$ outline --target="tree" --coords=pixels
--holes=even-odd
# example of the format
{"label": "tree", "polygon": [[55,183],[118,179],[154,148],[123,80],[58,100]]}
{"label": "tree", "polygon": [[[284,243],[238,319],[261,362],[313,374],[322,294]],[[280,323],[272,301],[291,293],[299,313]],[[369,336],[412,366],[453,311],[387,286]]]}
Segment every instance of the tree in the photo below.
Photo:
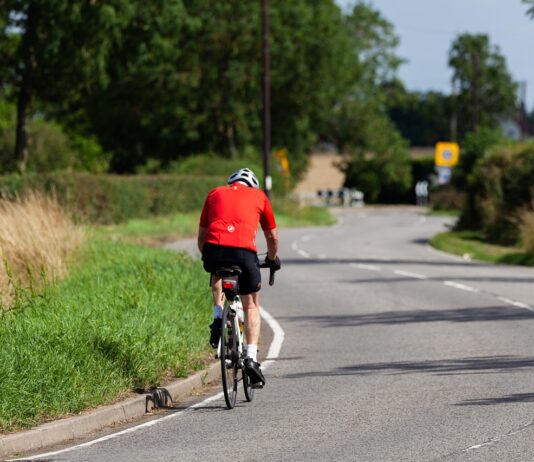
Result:
{"label": "tree", "polygon": [[412,146],[433,146],[437,141],[449,139],[451,135],[450,118],[452,110],[452,98],[448,95],[438,92],[408,92],[402,88],[402,92],[400,97],[390,99],[388,102],[388,114],[405,139],[406,138]]}
{"label": "tree", "polygon": [[11,47],[2,46],[2,52],[8,54],[7,59],[13,63],[14,75],[11,84],[15,89],[17,104],[17,114],[15,156],[19,169],[23,171],[28,160],[28,149],[29,143],[27,121],[31,113],[33,103],[37,100],[45,102],[54,102],[66,100],[75,100],[81,90],[105,82],[105,66],[112,41],[118,37],[120,30],[128,19],[128,0],[112,0],[104,3],[75,0],[66,2],[62,0],[0,0],[0,45],[10,43]]}
{"label": "tree", "polygon": [[531,5],[527,11],[527,14],[534,18],[534,0],[523,0],[524,3],[530,5]]}
{"label": "tree", "polygon": [[500,117],[511,116],[515,112],[517,86],[507,68],[506,61],[499,48],[490,44],[489,37],[484,34],[462,34],[453,42],[449,55],[449,65],[453,68],[454,74],[453,78],[458,88],[458,111],[460,132],[461,136],[470,131],[477,132],[481,126],[491,128],[496,126]]}

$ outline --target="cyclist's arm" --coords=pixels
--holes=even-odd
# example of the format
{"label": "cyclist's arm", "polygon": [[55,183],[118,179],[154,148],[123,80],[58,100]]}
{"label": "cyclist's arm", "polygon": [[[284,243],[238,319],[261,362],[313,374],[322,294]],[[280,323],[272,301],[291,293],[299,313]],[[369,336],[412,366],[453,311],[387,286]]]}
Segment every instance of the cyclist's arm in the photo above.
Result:
{"label": "cyclist's arm", "polygon": [[199,250],[202,254],[202,250],[206,239],[207,229],[207,228],[200,226],[199,226],[197,242]]}
{"label": "cyclist's arm", "polygon": [[266,240],[267,246],[267,256],[271,261],[275,259],[277,255],[278,251],[279,242],[277,230],[276,228],[268,230],[264,230],[264,235]]}

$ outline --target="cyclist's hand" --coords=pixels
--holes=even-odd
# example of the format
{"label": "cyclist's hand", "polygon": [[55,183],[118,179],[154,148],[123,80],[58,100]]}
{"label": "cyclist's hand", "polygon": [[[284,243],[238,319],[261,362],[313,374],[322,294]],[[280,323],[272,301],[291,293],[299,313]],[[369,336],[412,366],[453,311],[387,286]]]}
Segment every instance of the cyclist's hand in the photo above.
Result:
{"label": "cyclist's hand", "polygon": [[267,255],[265,259],[265,264],[276,271],[280,270],[281,266],[281,262],[278,256],[276,256],[274,260],[270,260]]}

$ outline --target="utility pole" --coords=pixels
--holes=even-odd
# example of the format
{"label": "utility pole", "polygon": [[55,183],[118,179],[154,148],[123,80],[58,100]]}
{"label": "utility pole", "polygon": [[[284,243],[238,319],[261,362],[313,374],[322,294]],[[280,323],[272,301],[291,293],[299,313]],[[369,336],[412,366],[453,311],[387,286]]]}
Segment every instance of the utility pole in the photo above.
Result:
{"label": "utility pole", "polygon": [[527,120],[526,115],[526,108],[527,86],[527,81],[523,81],[519,83],[519,95],[518,118],[518,123],[520,130],[520,136],[521,140],[525,140],[526,136],[527,128],[526,124]]}
{"label": "utility pole", "polygon": [[262,19],[263,41],[263,155],[264,177],[264,189],[267,196],[270,197],[270,193],[272,186],[272,179],[270,175],[270,160],[271,138],[270,87],[270,58],[269,35],[269,7],[268,0],[262,0]]}
{"label": "utility pole", "polygon": [[480,56],[478,50],[475,50],[472,57],[473,65],[472,97],[472,116],[473,132],[477,134],[478,130],[480,121],[480,113],[479,115],[480,107],[479,101],[480,95],[479,96],[480,89]]}
{"label": "utility pole", "polygon": [[458,138],[458,106],[456,86],[456,80],[454,76],[451,82],[452,86],[451,99],[452,99],[451,104],[451,118],[450,123],[451,141],[456,142]]}

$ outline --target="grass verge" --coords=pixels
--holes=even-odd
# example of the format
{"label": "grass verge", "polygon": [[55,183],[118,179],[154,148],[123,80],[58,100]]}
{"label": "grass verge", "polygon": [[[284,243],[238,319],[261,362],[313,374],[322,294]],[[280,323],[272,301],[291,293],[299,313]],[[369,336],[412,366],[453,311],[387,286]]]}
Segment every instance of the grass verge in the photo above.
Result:
{"label": "grass verge", "polygon": [[204,366],[209,353],[206,335],[211,313],[206,307],[210,295],[206,276],[199,263],[182,254],[96,239],[81,250],[80,262],[63,281],[45,288],[43,292],[20,300],[12,310],[1,313],[0,332],[0,431],[5,432],[29,427],[51,419],[117,400],[136,388],[147,388],[158,385],[167,378],[184,376]]}
{"label": "grass verge", "polygon": [[485,239],[483,233],[471,231],[452,231],[438,234],[431,239],[430,244],[437,249],[462,256],[467,256],[474,259],[494,263],[510,264],[528,266],[534,266],[534,254],[525,251],[518,247],[514,247],[502,246],[488,243]]}
{"label": "grass verge", "polygon": [[[97,235],[115,240],[120,240],[154,246],[162,243],[169,242],[182,238],[193,237],[197,235],[200,211],[176,214],[172,216],[144,219],[133,219],[123,224],[108,226],[101,226],[94,228]],[[336,220],[329,210],[323,207],[315,207],[309,206],[301,207],[292,200],[274,198],[273,205],[278,227],[287,227],[324,226],[334,224]]]}

